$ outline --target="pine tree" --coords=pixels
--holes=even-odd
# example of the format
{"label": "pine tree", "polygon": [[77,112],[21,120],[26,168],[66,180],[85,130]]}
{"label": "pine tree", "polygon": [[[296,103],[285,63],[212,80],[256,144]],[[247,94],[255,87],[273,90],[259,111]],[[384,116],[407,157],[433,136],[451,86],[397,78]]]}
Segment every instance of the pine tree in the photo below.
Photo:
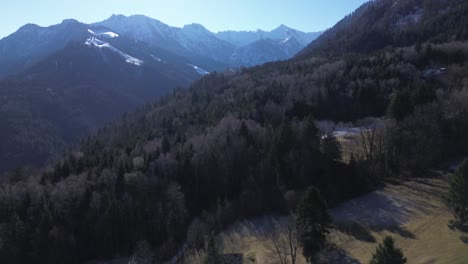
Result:
{"label": "pine tree", "polygon": [[122,163],[119,167],[117,174],[117,176],[115,186],[115,194],[117,199],[121,199],[124,193],[125,189],[125,171],[123,166]]}
{"label": "pine tree", "polygon": [[275,140],[280,155],[284,155],[285,153],[291,149],[294,141],[294,134],[290,123],[286,120],[281,125],[278,129],[277,134]]}
{"label": "pine tree", "polygon": [[320,132],[316,126],[312,115],[309,115],[309,116],[305,118],[305,136],[307,137],[307,141],[310,145],[311,148],[314,149],[318,150],[320,145]]}
{"label": "pine tree", "polygon": [[383,241],[383,244],[379,244],[375,252],[372,257],[370,264],[403,264],[407,262],[406,258],[405,258],[401,249],[395,247],[395,240],[390,236],[386,236]]}
{"label": "pine tree", "polygon": [[247,145],[247,146],[251,146],[253,143],[253,141],[248,129],[245,123],[245,121],[242,121],[241,126],[239,132],[239,136],[240,136],[244,138]]}
{"label": "pine tree", "polygon": [[218,254],[215,242],[215,238],[214,234],[210,234],[207,238],[206,242],[206,246],[205,250],[206,252],[205,258],[203,263],[206,264],[215,264],[219,263],[218,260]]}
{"label": "pine tree", "polygon": [[455,219],[451,221],[451,227],[466,228],[468,225],[468,158],[462,162],[450,181],[450,185],[448,199],[448,203],[453,213]]}
{"label": "pine tree", "polygon": [[409,99],[409,95],[401,92],[400,91],[396,91],[391,97],[390,103],[389,104],[387,108],[387,114],[388,116],[396,119],[397,120],[401,120],[409,114],[412,110],[411,103]]}
{"label": "pine tree", "polygon": [[6,226],[4,233],[2,237],[4,241],[8,246],[0,251],[0,256],[12,262],[9,263],[23,263],[20,261],[24,261],[23,258],[25,258],[23,250],[28,244],[28,232],[25,224],[15,212],[11,217],[10,221]]}
{"label": "pine tree", "polygon": [[297,223],[298,227],[301,245],[303,248],[303,254],[309,264],[315,260],[317,254],[322,248],[328,235],[331,222],[331,218],[327,211],[326,204],[319,192],[315,187],[309,187],[303,197],[298,206],[298,219]]}
{"label": "pine tree", "polygon": [[321,145],[321,149],[323,156],[329,160],[336,160],[340,161],[342,158],[342,150],[340,142],[338,141],[334,135],[331,134],[326,136],[322,139]]}
{"label": "pine tree", "polygon": [[164,154],[165,154],[170,151],[171,146],[169,140],[165,135],[162,139],[161,146],[163,155]]}

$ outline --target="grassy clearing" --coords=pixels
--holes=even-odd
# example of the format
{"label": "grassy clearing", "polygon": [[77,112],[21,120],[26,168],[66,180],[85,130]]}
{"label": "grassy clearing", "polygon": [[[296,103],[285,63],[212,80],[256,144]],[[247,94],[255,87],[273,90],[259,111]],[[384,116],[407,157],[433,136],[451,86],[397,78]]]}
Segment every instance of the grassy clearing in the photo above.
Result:
{"label": "grassy clearing", "polygon": [[408,263],[445,263],[456,264],[468,263],[468,246],[466,238],[468,235],[450,229],[447,224],[451,216],[443,201],[443,197],[448,187],[445,177],[426,179],[419,179],[402,183],[398,185],[389,184],[383,189],[353,200],[342,205],[332,210],[338,229],[334,230],[331,236],[332,241],[360,263],[368,263],[377,244],[386,235],[394,236],[398,244],[403,250],[408,259]]}
{"label": "grassy clearing", "polygon": [[[385,235],[392,235],[396,240],[398,246],[402,248],[409,263],[434,264],[464,264],[468,263],[468,235],[451,229],[447,226],[451,214],[442,200],[448,188],[447,180],[442,175],[438,177],[417,179],[396,184],[389,184],[384,188],[347,202],[331,210],[337,228],[330,234],[330,242],[336,245],[342,252],[334,250],[332,263],[368,263],[377,245]],[[273,263],[271,256],[267,249],[268,240],[265,235],[274,232],[277,225],[287,221],[285,217],[264,217],[238,223],[221,233],[218,238],[222,253],[244,253],[244,263]],[[301,255],[298,260],[299,264],[306,263]]]}
{"label": "grassy clearing", "polygon": [[[244,263],[275,263],[275,257],[268,248],[269,240],[268,236],[276,231],[279,225],[283,224],[287,221],[287,217],[263,217],[260,218],[243,221],[230,227],[219,235],[221,253],[225,254],[236,253],[244,253]],[[297,264],[306,264],[301,252],[298,252],[298,259]]]}

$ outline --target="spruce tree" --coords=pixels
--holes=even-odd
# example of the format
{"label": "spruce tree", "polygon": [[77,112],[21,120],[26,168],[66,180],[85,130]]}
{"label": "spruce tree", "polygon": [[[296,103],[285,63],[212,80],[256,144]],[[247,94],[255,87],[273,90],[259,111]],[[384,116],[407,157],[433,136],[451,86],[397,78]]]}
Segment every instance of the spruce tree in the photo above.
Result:
{"label": "spruce tree", "polygon": [[205,249],[206,254],[203,263],[206,264],[215,264],[219,263],[218,254],[215,242],[215,237],[213,233],[207,237]]}
{"label": "spruce tree", "polygon": [[314,187],[309,187],[298,205],[298,218],[297,222],[301,245],[303,248],[303,254],[309,264],[315,261],[317,253],[321,250],[326,240],[326,236],[329,234],[329,230],[331,223],[331,218],[327,211],[326,204],[319,192],[319,190]]}
{"label": "spruce tree", "polygon": [[164,136],[162,139],[161,143],[162,153],[166,154],[166,153],[170,151],[171,146],[168,138],[166,137],[168,136]]}
{"label": "spruce tree", "polygon": [[466,228],[468,225],[468,158],[462,162],[450,181],[450,184],[448,198],[448,203],[453,213],[455,219],[451,221],[451,227]]}
{"label": "spruce tree", "polygon": [[402,250],[395,246],[395,240],[390,236],[386,236],[383,241],[383,243],[378,245],[376,251],[373,255],[370,264],[403,264],[407,262],[407,261],[403,254]]}
{"label": "spruce tree", "polygon": [[392,94],[391,99],[387,108],[387,116],[388,116],[395,119],[400,121],[410,113],[411,113],[412,109],[411,103],[409,99],[409,95],[405,93],[399,92],[401,91],[397,91]]}
{"label": "spruce tree", "polygon": [[305,118],[305,136],[307,137],[308,141],[309,144],[312,149],[319,150],[320,146],[320,132],[318,128],[316,127],[313,116],[311,115],[310,115]]}
{"label": "spruce tree", "polygon": [[342,158],[342,148],[340,143],[337,139],[333,134],[329,134],[329,135],[324,136],[321,142],[321,151],[323,155],[326,159],[331,161],[335,160],[336,161],[340,161]]}

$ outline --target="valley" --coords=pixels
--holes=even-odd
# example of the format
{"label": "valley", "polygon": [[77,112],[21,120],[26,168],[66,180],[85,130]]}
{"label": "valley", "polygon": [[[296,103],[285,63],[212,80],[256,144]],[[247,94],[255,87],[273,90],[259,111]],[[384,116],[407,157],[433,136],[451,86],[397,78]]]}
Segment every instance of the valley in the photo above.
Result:
{"label": "valley", "polygon": [[[181,28],[171,27],[150,17],[115,15],[104,21],[88,25],[72,19],[65,20],[60,24],[48,27],[41,27],[31,24],[26,25],[11,35],[0,40],[0,96],[6,103],[0,109],[0,121],[4,124],[0,144],[1,152],[0,174],[14,170],[26,170],[43,166],[57,157],[67,146],[94,132],[105,123],[173,91],[186,88],[192,82],[213,71],[223,71],[233,67],[258,65],[270,61],[289,59],[317,35],[311,35],[282,26],[272,33],[264,32],[268,40],[260,40],[264,36],[252,32],[244,34],[252,35],[251,42],[238,46],[221,39],[200,25],[191,25]],[[300,38],[302,42],[284,52],[280,42],[291,37]],[[269,48],[255,44],[257,40],[268,42]],[[237,49],[242,53],[241,57],[233,55]],[[252,49],[247,45],[258,45]],[[236,57],[236,63],[230,58]],[[252,53],[257,54],[256,60]],[[34,46],[27,44],[34,42]]]}

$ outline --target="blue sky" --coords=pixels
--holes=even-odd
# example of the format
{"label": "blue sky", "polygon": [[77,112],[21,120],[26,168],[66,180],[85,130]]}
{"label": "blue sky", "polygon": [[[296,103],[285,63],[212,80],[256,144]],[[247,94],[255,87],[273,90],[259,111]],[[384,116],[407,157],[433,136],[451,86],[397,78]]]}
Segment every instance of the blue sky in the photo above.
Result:
{"label": "blue sky", "polygon": [[33,23],[43,26],[47,26],[60,23],[63,19],[74,18],[82,22],[89,23],[103,20],[114,14],[122,14],[126,15],[141,14],[152,17],[172,26],[181,26],[195,22],[202,24],[210,30],[215,32],[229,29],[236,30],[254,30],[259,29],[270,30],[282,24],[304,31],[316,31],[326,29],[332,26],[340,19],[354,10],[367,0],[164,0],[44,0],[15,0],[13,1],[2,1],[1,5],[2,13],[0,17],[0,38],[7,36],[26,23]]}

